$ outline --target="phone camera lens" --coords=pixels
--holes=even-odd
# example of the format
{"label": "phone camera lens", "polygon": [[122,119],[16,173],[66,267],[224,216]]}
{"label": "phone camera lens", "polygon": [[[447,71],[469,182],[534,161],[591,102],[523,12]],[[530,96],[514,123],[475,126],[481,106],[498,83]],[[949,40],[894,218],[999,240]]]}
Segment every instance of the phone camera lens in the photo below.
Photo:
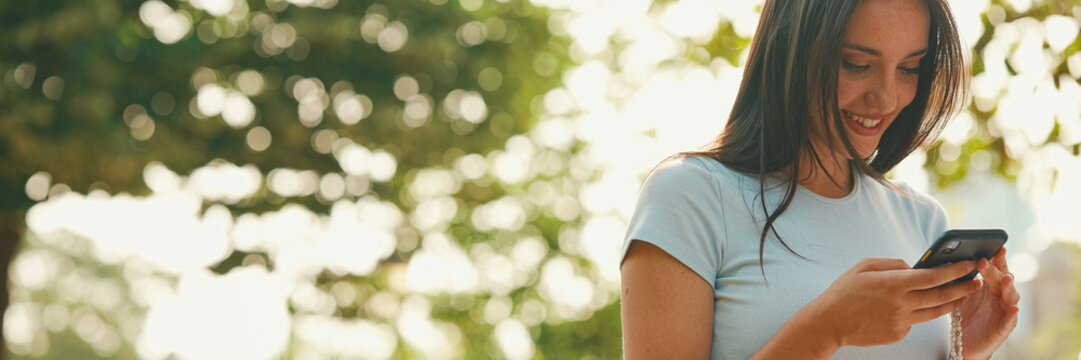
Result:
{"label": "phone camera lens", "polygon": [[960,240],[952,240],[948,242],[947,242],[942,251],[945,254],[951,253],[956,250],[959,246],[960,244]]}

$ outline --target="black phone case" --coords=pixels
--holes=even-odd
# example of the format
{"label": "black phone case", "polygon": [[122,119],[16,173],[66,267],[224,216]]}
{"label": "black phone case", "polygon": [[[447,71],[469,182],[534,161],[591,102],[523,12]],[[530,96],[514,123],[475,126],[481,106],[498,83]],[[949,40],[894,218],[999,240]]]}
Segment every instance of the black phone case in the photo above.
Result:
{"label": "black phone case", "polygon": [[[1003,229],[956,229],[944,232],[926,252],[913,268],[931,268],[967,260],[976,261],[980,258],[990,259],[1004,244],[1009,236]],[[950,282],[946,285],[974,279],[978,271],[974,270],[968,274]],[[948,252],[943,248],[953,240],[959,240],[960,244],[955,250]]]}

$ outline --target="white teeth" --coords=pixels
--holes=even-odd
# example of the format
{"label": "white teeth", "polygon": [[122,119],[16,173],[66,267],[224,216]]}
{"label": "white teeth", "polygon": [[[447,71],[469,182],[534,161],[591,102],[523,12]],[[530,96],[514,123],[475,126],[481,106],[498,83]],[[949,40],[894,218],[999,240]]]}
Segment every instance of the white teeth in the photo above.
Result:
{"label": "white teeth", "polygon": [[846,111],[845,113],[851,118],[863,126],[867,128],[873,128],[877,126],[883,119],[870,119],[861,117]]}

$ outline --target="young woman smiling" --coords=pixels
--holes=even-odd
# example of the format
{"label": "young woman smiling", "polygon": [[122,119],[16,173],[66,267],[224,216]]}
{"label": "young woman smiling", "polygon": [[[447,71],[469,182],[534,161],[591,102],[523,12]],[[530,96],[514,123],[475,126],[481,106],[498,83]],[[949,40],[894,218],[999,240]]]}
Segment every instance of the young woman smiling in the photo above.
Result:
{"label": "young woman smiling", "polygon": [[[948,225],[944,210],[933,198],[882,177],[917,147],[930,142],[963,102],[968,79],[954,22],[946,0],[766,0],[741,87],[724,131],[707,150],[682,154],[660,164],[645,182],[625,240],[622,268],[622,305],[625,354],[627,358],[800,359],[944,359],[951,351],[949,313],[959,308],[965,358],[988,359],[1016,326],[1019,299],[1002,250],[990,261],[957,263],[933,269],[913,269],[904,259],[915,260]],[[983,278],[947,286],[939,286],[974,269],[979,270]]]}

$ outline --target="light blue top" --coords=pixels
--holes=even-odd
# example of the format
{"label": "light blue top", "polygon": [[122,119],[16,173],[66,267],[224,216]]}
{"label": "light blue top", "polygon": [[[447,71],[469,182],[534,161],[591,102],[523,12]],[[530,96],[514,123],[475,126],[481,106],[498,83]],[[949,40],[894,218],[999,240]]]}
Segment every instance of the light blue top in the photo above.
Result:
{"label": "light blue top", "polygon": [[[939,234],[947,229],[947,219],[943,208],[936,200],[901,183],[895,184],[910,193],[912,198],[888,188],[856,170],[853,192],[842,198],[826,198],[799,186],[789,207],[775,222],[776,231],[792,249],[810,260],[803,260],[784,249],[771,233],[765,244],[763,264],[768,286],[759,267],[759,237],[764,221],[756,178],[732,170],[712,159],[693,157],[669,160],[657,168],[645,181],[624,242],[623,256],[632,239],[654,244],[679,260],[712,285],[714,293],[714,326],[711,359],[746,359],[764,344],[792,314],[823,292],[838,277],[864,257],[894,257],[913,265]],[[897,344],[872,347],[842,347],[831,359],[945,359],[948,353],[950,324],[947,315],[935,320],[913,326],[907,337]],[[780,181],[767,180],[766,204],[773,211],[785,191]]]}

